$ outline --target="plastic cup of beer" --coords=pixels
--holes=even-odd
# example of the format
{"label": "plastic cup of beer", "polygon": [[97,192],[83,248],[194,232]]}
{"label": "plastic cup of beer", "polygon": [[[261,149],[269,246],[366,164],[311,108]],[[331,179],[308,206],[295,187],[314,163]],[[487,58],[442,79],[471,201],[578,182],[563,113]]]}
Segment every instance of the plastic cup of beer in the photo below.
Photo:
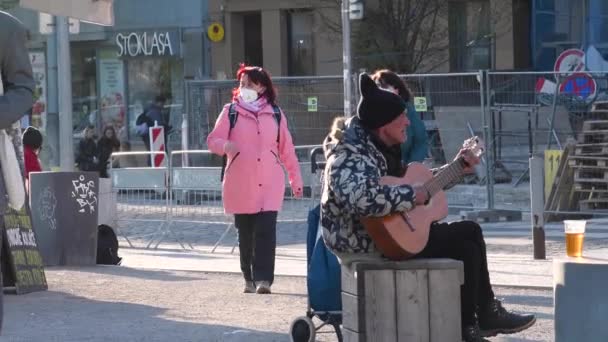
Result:
{"label": "plastic cup of beer", "polygon": [[572,257],[581,257],[582,255],[583,243],[586,224],[586,220],[564,220],[565,235],[566,245],[566,250],[567,256]]}

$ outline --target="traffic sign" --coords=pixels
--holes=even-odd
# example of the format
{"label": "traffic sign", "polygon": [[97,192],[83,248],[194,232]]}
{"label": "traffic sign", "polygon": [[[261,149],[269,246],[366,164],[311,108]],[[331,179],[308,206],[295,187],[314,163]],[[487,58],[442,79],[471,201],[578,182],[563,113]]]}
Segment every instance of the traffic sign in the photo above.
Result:
{"label": "traffic sign", "polygon": [[586,100],[595,98],[597,90],[597,84],[593,78],[589,74],[583,73],[576,73],[567,77],[565,81],[560,84],[560,94],[569,94],[574,95],[581,98],[581,99]]}
{"label": "traffic sign", "polygon": [[579,72],[583,70],[585,66],[584,59],[584,51],[577,49],[569,49],[564,51],[560,54],[556,60],[554,67],[554,72],[559,72],[561,76],[569,76],[574,73]]}

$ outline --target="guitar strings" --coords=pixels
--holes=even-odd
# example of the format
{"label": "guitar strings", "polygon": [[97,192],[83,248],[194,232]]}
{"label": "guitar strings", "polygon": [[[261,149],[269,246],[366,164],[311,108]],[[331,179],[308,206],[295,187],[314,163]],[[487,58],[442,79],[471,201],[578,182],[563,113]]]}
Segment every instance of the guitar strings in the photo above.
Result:
{"label": "guitar strings", "polygon": [[425,188],[429,191],[432,196],[443,189],[446,186],[454,179],[460,178],[465,165],[464,158],[460,157],[438,173],[437,175],[430,180],[424,184]]}

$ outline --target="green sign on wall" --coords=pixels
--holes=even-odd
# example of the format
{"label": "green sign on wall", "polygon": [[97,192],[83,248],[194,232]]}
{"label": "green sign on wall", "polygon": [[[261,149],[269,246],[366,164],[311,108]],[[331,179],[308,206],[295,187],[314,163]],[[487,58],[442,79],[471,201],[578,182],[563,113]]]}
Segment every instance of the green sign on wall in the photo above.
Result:
{"label": "green sign on wall", "polygon": [[414,97],[414,102],[415,110],[418,112],[425,112],[428,110],[426,97]]}
{"label": "green sign on wall", "polygon": [[7,10],[12,8],[18,5],[19,1],[20,0],[0,0],[0,10]]}
{"label": "green sign on wall", "polygon": [[311,112],[317,112],[318,108],[318,98],[316,97],[308,97],[307,101],[308,107],[308,111]]}

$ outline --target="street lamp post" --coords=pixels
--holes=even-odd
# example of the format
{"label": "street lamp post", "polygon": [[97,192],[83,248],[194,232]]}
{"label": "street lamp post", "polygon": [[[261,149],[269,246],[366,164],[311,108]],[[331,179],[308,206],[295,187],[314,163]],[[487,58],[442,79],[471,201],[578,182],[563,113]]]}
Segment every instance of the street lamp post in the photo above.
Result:
{"label": "street lamp post", "polygon": [[351,116],[352,100],[352,95],[351,78],[350,78],[352,66],[351,65],[351,53],[350,30],[350,20],[349,16],[350,10],[350,0],[342,0],[341,7],[342,32],[343,50],[343,76],[344,98],[344,114],[347,118]]}
{"label": "street lamp post", "polygon": [[73,133],[72,124],[72,95],[71,72],[70,44],[69,37],[69,26],[68,17],[64,16],[57,16],[56,23],[57,44],[58,90],[59,124],[60,167],[62,171],[74,171]]}

